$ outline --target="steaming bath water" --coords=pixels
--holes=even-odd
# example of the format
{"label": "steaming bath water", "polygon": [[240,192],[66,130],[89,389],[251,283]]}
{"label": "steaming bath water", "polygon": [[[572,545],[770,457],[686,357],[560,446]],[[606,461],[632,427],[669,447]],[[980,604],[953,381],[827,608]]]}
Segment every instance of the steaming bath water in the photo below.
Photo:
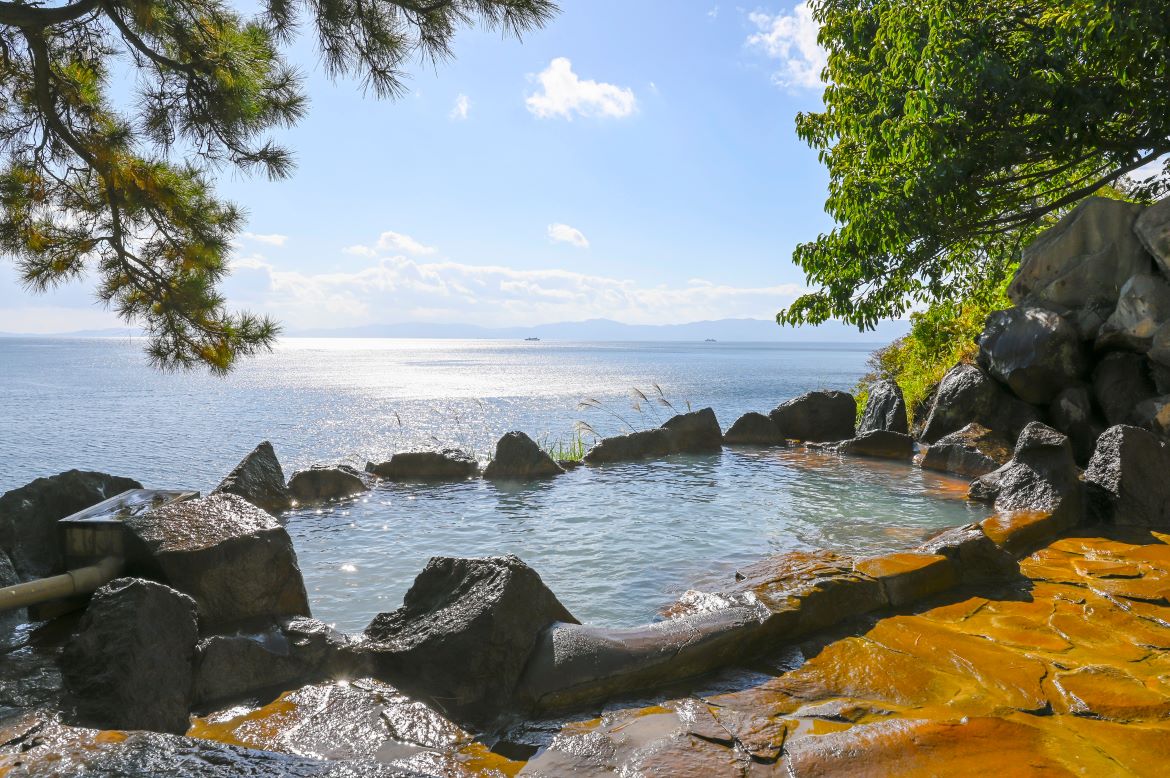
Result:
{"label": "steaming bath water", "polygon": [[[0,338],[0,491],[76,466],[134,477],[149,487],[211,489],[258,441],[271,439],[288,473],[314,463],[381,461],[397,450],[458,444],[486,459],[500,433],[519,428],[548,444],[571,439],[576,421],[585,420],[603,434],[656,425],[674,412],[656,399],[655,383],[678,411],[712,405],[725,429],[746,410],[764,410],[812,388],[852,389],[873,346],[682,343],[509,343],[485,341],[289,340],[271,354],[246,362],[226,380],[200,374],[164,375],[145,368],[138,341]],[[717,454],[577,470],[548,482],[503,486],[477,481],[436,486],[385,485],[354,501],[295,511],[287,516],[316,615],[347,630],[361,629],[375,612],[394,608],[430,555],[516,554],[537,569],[570,610],[584,622],[627,626],[650,620],[687,587],[713,585],[736,566],[771,553],[807,547],[871,553],[907,547],[931,530],[983,516],[961,498],[963,484],[904,465],[780,450],[727,449]],[[602,410],[578,408],[583,399],[598,400]],[[630,395],[635,386],[648,395],[649,401]]]}

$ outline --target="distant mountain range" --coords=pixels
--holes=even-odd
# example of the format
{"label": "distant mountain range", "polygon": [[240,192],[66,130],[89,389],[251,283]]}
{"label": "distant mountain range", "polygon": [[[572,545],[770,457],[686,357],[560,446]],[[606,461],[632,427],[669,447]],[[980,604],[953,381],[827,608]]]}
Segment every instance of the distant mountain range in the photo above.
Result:
{"label": "distant mountain range", "polygon": [[[873,331],[861,333],[854,326],[833,322],[816,327],[782,328],[772,321],[745,318],[658,325],[632,325],[606,319],[554,323],[534,326],[493,328],[467,324],[417,323],[387,324],[342,328],[287,330],[286,337],[495,339],[514,340],[529,338],[565,341],[701,341],[705,340],[751,342],[828,342],[887,343],[905,334],[909,329],[909,322],[900,320],[883,322]],[[53,334],[52,337],[122,337],[141,336],[141,332],[132,328],[113,328],[102,330],[90,330]],[[15,333],[0,333],[0,337],[23,337]]]}
{"label": "distant mountain range", "polygon": [[854,327],[835,322],[817,327],[783,328],[770,320],[748,319],[727,319],[679,324],[649,325],[632,325],[606,319],[593,319],[579,322],[563,322],[532,326],[492,328],[466,324],[409,323],[326,329],[310,329],[287,332],[290,337],[406,338],[508,339],[539,338],[543,340],[582,341],[703,341],[709,339],[721,341],[827,342],[849,341],[883,343],[904,335],[909,330],[909,323],[904,321],[883,322],[876,331],[861,333]]}

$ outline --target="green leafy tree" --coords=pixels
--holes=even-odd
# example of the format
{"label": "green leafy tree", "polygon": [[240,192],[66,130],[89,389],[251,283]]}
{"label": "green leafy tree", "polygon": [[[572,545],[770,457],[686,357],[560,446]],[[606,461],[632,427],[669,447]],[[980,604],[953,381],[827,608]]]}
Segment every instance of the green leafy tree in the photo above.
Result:
{"label": "green leafy tree", "polygon": [[[300,76],[280,52],[303,25],[311,30],[330,76],[355,76],[379,98],[401,95],[407,67],[415,60],[437,62],[450,58],[452,38],[460,27],[478,23],[516,35],[545,24],[558,10],[553,0],[268,0],[250,17],[219,0],[76,0],[63,5],[0,1],[0,251],[14,260],[26,286],[41,291],[90,271],[97,276],[99,297],[127,320],[143,324],[149,334],[148,356],[161,369],[205,365],[215,372],[227,372],[238,357],[271,347],[279,328],[268,318],[228,311],[217,287],[226,272],[232,239],[242,226],[242,210],[215,195],[212,176],[225,166],[278,179],[289,175],[294,165],[291,152],[272,141],[270,131],[295,123],[307,109]],[[134,97],[119,105],[111,98],[111,79],[133,75]]]}
{"label": "green leafy tree", "polygon": [[1134,183],[1123,177],[1170,151],[1170,111],[1165,110],[1170,73],[1170,2],[1154,0],[816,0],[815,15],[821,26],[820,41],[828,52],[823,111],[798,115],[797,133],[818,151],[831,176],[826,210],[838,224],[831,232],[798,247],[794,257],[816,289],[778,315],[781,324],[818,323],[834,316],[868,329],[880,319],[899,316],[916,304],[955,300],[996,287],[1018,260],[1021,245],[1045,222],[1104,185],[1116,182],[1137,199],[1150,199],[1166,189],[1170,170]]}

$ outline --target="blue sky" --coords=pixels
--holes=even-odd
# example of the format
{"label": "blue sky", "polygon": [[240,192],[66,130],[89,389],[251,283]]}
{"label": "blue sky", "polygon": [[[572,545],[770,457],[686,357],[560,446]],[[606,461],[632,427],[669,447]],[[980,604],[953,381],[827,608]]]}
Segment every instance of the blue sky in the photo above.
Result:
{"label": "blue sky", "polygon": [[[495,327],[603,317],[634,323],[671,323],[727,317],[769,318],[802,289],[803,276],[790,260],[794,245],[832,227],[822,209],[827,179],[813,152],[794,135],[794,114],[819,108],[819,54],[808,10],[789,1],[749,7],[676,0],[564,0],[562,15],[521,42],[481,30],[466,30],[455,40],[455,62],[414,68],[410,94],[397,101],[376,101],[352,82],[327,80],[307,38],[294,43],[289,55],[306,73],[312,108],[306,120],[278,137],[297,151],[298,168],[292,180],[273,182],[224,173],[219,190],[249,210],[248,234],[242,237],[226,292],[233,305],[274,315],[290,329],[415,321],[467,322]],[[0,263],[0,330],[41,332],[114,325],[115,318],[95,305],[86,284],[35,297],[18,287],[10,265]]]}

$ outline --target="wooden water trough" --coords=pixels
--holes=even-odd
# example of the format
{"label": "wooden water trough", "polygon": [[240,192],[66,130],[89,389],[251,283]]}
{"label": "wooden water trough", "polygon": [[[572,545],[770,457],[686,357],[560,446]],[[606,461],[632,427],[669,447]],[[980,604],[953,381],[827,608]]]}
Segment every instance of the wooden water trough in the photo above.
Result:
{"label": "wooden water trough", "polygon": [[0,611],[30,607],[30,618],[49,618],[74,609],[82,603],[75,598],[91,593],[121,574],[125,557],[125,520],[133,516],[143,515],[163,506],[197,497],[199,492],[190,491],[134,489],[124,492],[62,519],[58,523],[66,572],[60,575],[0,588]]}

